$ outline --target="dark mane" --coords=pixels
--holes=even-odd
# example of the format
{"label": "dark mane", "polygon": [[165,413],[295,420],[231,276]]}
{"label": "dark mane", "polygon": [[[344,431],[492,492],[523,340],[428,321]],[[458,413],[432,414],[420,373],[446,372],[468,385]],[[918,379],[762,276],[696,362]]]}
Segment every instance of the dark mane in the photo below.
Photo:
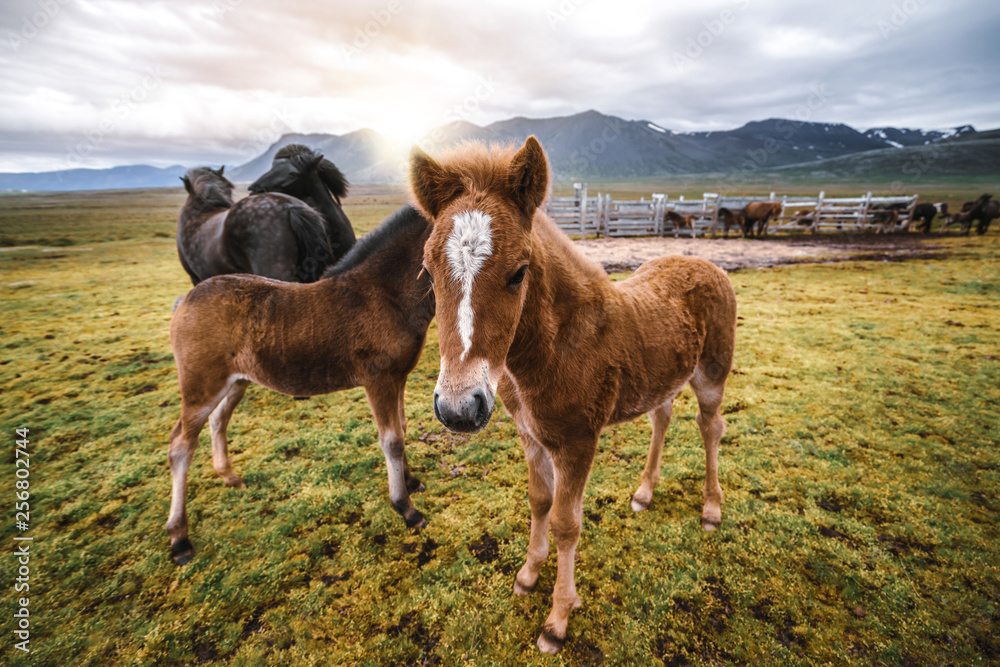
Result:
{"label": "dark mane", "polygon": [[305,155],[308,157],[313,157],[317,154],[310,148],[302,144],[292,143],[280,148],[276,153],[273,159],[276,160],[293,158],[300,155]]}
{"label": "dark mane", "polygon": [[338,263],[329,268],[323,273],[322,278],[345,273],[357,267],[381,250],[389,246],[394,240],[412,227],[429,225],[428,221],[412,205],[407,204],[387,218],[380,226],[364,235]]}
{"label": "dark mane", "polygon": [[[183,178],[186,187],[201,203],[210,208],[230,208],[234,203],[232,196],[233,184],[220,173],[223,170],[216,171],[206,166],[187,169]],[[191,188],[198,178],[207,175],[212,181],[200,191],[193,192]]]}
{"label": "dark mane", "polygon": [[[346,196],[349,184],[342,172],[329,159],[323,158],[316,167],[316,172],[338,202]],[[293,143],[283,147],[276,152],[273,160],[288,159],[301,168],[305,167],[305,163],[316,158],[320,154],[307,146]]]}

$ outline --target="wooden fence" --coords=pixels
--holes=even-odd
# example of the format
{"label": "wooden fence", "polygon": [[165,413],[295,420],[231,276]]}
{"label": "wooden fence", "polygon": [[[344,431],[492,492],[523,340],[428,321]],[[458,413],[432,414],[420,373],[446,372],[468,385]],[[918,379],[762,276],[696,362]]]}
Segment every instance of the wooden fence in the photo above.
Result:
{"label": "wooden fence", "polygon": [[[678,228],[666,216],[667,211],[674,211],[684,216],[693,218],[693,236],[715,235],[720,225],[718,210],[723,207],[737,212],[753,201],[777,201],[781,203],[781,214],[770,221],[768,229],[772,231],[782,230],[811,231],[878,230],[880,226],[873,218],[876,208],[891,206],[898,209],[900,215],[894,230],[907,229],[918,196],[876,197],[870,192],[860,197],[828,197],[821,191],[818,196],[778,195],[772,192],[769,196],[724,196],[717,193],[705,193],[701,199],[694,200],[681,198],[671,200],[667,194],[652,193],[650,199],[628,200],[614,200],[607,194],[588,195],[587,184],[576,183],[574,196],[550,197],[545,211],[568,234],[609,236],[692,235],[692,231],[685,227]],[[795,212],[802,212],[806,216],[795,218]]]}

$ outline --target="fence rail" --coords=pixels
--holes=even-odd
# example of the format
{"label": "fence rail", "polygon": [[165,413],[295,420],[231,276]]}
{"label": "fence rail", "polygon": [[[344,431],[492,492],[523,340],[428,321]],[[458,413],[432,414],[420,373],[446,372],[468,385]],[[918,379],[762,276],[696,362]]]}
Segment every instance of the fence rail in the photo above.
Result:
{"label": "fence rail", "polygon": [[[827,197],[823,191],[816,196],[778,195],[773,192],[766,196],[726,196],[715,193],[704,193],[702,199],[670,199],[667,194],[653,193],[649,199],[629,200],[613,200],[609,194],[588,195],[587,184],[576,183],[573,196],[550,197],[544,210],[566,233],[576,235],[625,236],[674,235],[697,236],[716,233],[719,227],[719,208],[726,208],[738,212],[751,202],[775,201],[781,203],[781,214],[771,219],[768,230],[819,231],[868,230],[887,231],[878,220],[877,211],[893,207],[899,215],[896,224],[888,231],[908,229],[918,195],[886,197],[873,196],[871,192],[859,197]],[[667,215],[671,211],[692,219],[692,227],[674,224]]]}

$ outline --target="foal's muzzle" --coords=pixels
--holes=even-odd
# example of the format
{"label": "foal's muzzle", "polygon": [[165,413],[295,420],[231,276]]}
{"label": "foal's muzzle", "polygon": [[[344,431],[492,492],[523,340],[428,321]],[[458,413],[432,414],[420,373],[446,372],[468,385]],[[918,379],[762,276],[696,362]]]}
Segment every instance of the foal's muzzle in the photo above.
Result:
{"label": "foal's muzzle", "polygon": [[483,429],[490,421],[496,398],[482,389],[478,388],[454,399],[445,398],[438,390],[434,394],[434,412],[438,420],[451,431],[467,433],[474,433]]}

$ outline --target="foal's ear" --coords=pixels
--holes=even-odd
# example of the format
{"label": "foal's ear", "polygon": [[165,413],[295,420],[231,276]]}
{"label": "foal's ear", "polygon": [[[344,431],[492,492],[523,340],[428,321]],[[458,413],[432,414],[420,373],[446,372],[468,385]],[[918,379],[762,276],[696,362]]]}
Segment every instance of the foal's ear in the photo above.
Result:
{"label": "foal's ear", "polygon": [[544,200],[548,189],[548,167],[545,153],[537,139],[533,135],[528,137],[523,147],[517,151],[511,162],[510,171],[510,183],[513,201],[529,221]]}
{"label": "foal's ear", "polygon": [[432,222],[444,207],[462,193],[463,188],[460,178],[446,170],[418,146],[414,145],[410,154],[410,180],[412,192],[418,206]]}
{"label": "foal's ear", "polygon": [[193,194],[193,191],[191,182],[186,175],[179,178],[184,184],[185,189],[189,194]]}

